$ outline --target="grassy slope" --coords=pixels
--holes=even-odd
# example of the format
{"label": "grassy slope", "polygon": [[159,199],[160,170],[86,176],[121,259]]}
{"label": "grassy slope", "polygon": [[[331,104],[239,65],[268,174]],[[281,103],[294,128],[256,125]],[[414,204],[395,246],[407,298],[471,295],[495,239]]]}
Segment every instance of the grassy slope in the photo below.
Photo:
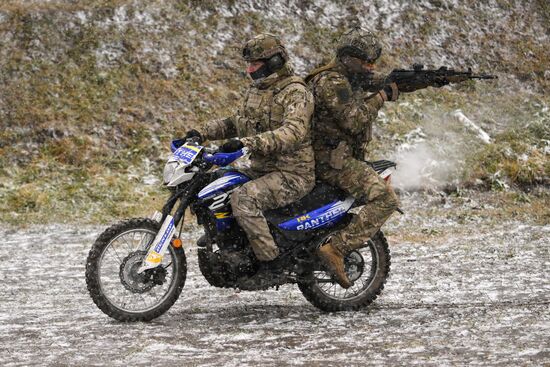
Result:
{"label": "grassy slope", "polygon": [[[383,69],[407,65],[419,59],[433,63],[492,70],[499,74],[499,83],[470,84],[439,90],[428,90],[402,97],[402,103],[386,107],[386,117],[377,130],[379,139],[372,147],[374,156],[390,153],[411,129],[431,123],[425,110],[436,111],[439,118],[458,108],[492,134],[494,144],[482,145],[460,125],[449,125],[449,129],[469,143],[465,160],[471,163],[460,174],[465,185],[481,178],[486,187],[548,183],[550,172],[547,155],[550,138],[548,117],[550,54],[540,35],[549,14],[545,1],[518,3],[514,1],[467,2],[456,8],[446,1],[432,1],[416,7],[393,1],[389,10],[376,3],[371,6],[342,7],[338,2],[301,2],[290,10],[279,4],[247,6],[235,1],[224,7],[221,2],[164,1],[6,1],[0,7],[0,222],[108,221],[114,218],[146,214],[159,207],[164,194],[158,185],[146,185],[142,177],[159,177],[170,140],[190,127],[231,112],[247,83],[239,56],[240,43],[255,33],[266,30],[284,34],[301,72],[314,66],[331,51],[334,31],[345,28],[348,14],[359,14],[363,21],[375,25],[389,47],[380,62]],[[497,9],[494,15],[487,9]]]}

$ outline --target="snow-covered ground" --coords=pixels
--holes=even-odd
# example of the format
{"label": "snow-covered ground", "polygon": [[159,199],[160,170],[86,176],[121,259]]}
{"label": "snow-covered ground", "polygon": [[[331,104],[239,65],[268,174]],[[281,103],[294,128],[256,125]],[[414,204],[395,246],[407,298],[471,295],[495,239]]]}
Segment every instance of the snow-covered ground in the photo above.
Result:
{"label": "snow-covered ground", "polygon": [[[438,216],[420,216],[415,210],[439,205],[438,212],[456,209],[448,203],[437,204],[416,195],[402,199],[406,215],[393,218],[387,226],[392,254],[392,274],[381,297],[367,310],[361,312],[329,314],[318,311],[305,300],[295,286],[285,286],[278,290],[251,293],[211,288],[198,272],[195,249],[188,244],[189,273],[187,282],[179,300],[165,315],[150,323],[122,324],[107,317],[94,305],[87,293],[84,276],[85,259],[93,241],[103,228],[93,227],[43,226],[20,230],[0,228],[0,361],[2,366],[37,365],[90,365],[273,366],[296,365],[319,366],[411,365],[545,365],[550,363],[550,225],[540,226],[515,222],[494,223],[490,218],[474,217],[461,223]],[[188,243],[199,234],[195,233],[185,236]],[[417,233],[419,240],[411,240]]]}

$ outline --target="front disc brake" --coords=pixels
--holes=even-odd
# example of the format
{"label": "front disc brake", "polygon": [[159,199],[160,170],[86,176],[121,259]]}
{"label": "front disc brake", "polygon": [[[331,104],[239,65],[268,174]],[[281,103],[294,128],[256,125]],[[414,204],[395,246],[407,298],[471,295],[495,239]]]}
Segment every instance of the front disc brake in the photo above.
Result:
{"label": "front disc brake", "polygon": [[136,251],[129,254],[121,263],[119,275],[122,283],[125,288],[133,293],[144,293],[150,290],[155,286],[155,282],[151,278],[151,273],[146,271],[140,274],[137,272],[141,265],[143,260],[148,253],[145,251]]}

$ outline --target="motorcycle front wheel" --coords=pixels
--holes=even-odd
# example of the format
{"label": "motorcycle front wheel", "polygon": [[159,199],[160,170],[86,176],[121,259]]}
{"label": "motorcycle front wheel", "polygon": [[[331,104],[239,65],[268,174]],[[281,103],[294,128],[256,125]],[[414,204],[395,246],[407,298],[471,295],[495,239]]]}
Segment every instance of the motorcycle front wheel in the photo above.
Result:
{"label": "motorcycle front wheel", "polygon": [[187,267],[185,254],[182,247],[176,248],[170,245],[160,265],[140,274],[136,271],[140,266],[157,233],[160,229],[161,224],[151,219],[140,218],[123,221],[110,227],[99,236],[93,245],[88,256],[86,266],[86,277],[87,287],[93,301],[105,314],[117,320],[126,322],[143,321],[149,321],[165,313],[177,300],[185,283]]}
{"label": "motorcycle front wheel", "polygon": [[340,287],[328,272],[322,268],[316,269],[303,276],[303,280],[298,282],[298,287],[306,299],[317,308],[328,312],[357,310],[365,307],[372,303],[382,291],[390,270],[391,258],[387,240],[380,230],[375,236],[367,242],[365,246],[348,254],[345,259],[345,268],[349,278],[354,282],[353,286],[347,289]]}

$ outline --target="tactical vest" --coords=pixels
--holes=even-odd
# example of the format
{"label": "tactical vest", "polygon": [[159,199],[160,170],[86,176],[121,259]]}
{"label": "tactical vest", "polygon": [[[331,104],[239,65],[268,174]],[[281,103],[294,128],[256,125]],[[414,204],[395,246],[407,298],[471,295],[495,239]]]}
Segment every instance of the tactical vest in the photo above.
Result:
{"label": "tactical vest", "polygon": [[[289,86],[295,83],[302,85],[307,89],[306,85],[301,78],[294,76],[288,76],[262,89],[253,87],[247,91],[235,119],[235,126],[237,130],[237,136],[242,137],[252,136],[278,129],[283,125],[285,116],[285,106],[279,100],[278,96],[288,90]],[[253,152],[250,157],[251,164],[249,173],[253,177],[260,176],[275,171],[291,173],[303,177],[314,177],[314,154],[311,145],[311,133],[306,138],[295,146],[293,150],[264,155],[259,152]]]}
{"label": "tactical vest", "polygon": [[[366,147],[372,139],[372,121],[365,121],[363,132],[360,136],[351,135],[346,131],[339,127],[337,121],[343,117],[327,114],[323,109],[322,102],[317,100],[318,97],[316,89],[320,80],[328,72],[342,73],[335,61],[314,70],[305,78],[315,99],[315,111],[312,124],[315,128],[313,134],[313,147],[316,152],[316,159],[318,163],[338,160],[340,162],[350,156],[358,159],[363,160],[365,156]],[[366,99],[366,92],[357,90],[351,98]],[[364,96],[360,98],[355,93],[359,93]],[[339,154],[339,158],[334,156]]]}
{"label": "tactical vest", "polygon": [[304,81],[299,77],[295,76],[291,76],[280,81],[265,89],[251,88],[247,91],[242,105],[238,112],[238,116],[236,124],[238,135],[242,137],[255,135],[264,132],[274,130],[281,127],[284,117],[284,106],[278,104],[274,102],[275,96],[288,86],[295,83],[300,84],[308,88]]}

